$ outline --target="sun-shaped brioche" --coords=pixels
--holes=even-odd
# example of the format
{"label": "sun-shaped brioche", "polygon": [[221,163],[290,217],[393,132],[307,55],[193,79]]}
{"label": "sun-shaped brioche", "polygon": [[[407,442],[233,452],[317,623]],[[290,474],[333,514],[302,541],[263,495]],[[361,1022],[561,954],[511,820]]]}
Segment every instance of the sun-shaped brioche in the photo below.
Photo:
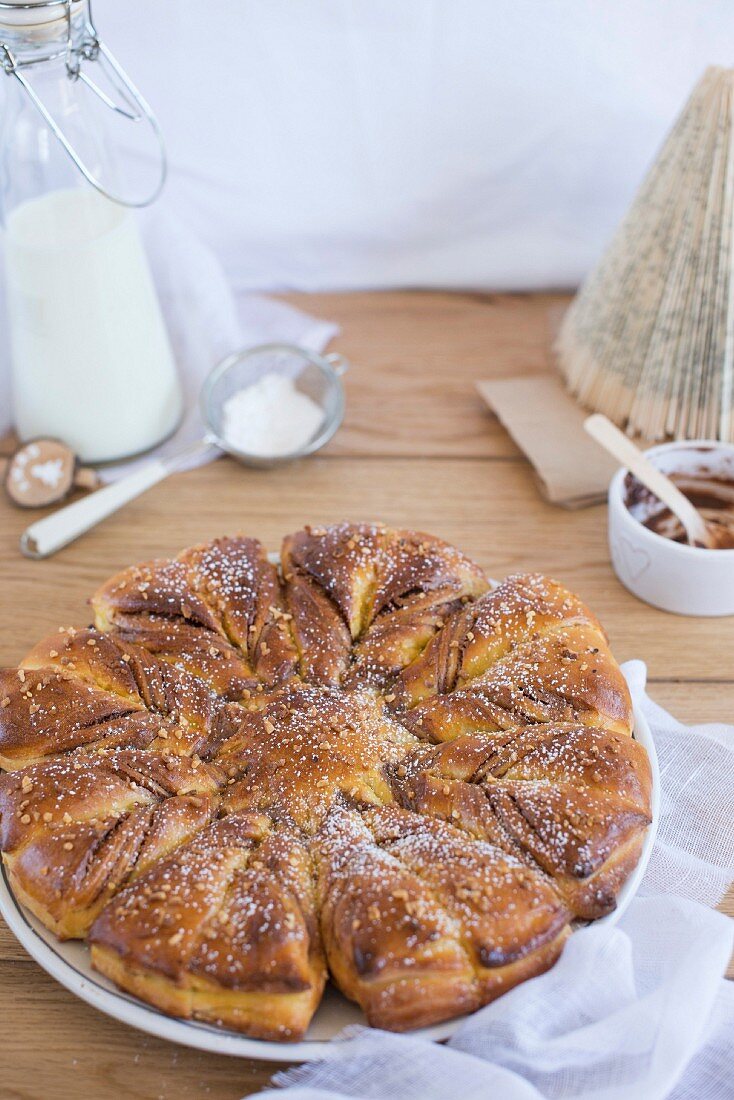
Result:
{"label": "sun-shaped brioche", "polygon": [[632,714],[628,690],[599,623],[575,595],[541,575],[512,576],[493,590],[479,568],[439,538],[369,523],[306,529],[285,539],[277,567],[254,538],[226,538],[121,572],[93,596],[95,627],[63,629],[37,645],[19,666],[0,675],[0,840],[9,881],[19,900],[60,937],[89,938],[94,965],[122,988],[172,1014],[218,1023],[260,1038],[292,1040],[305,1034],[328,977],[378,1026],[399,1030],[435,1023],[478,1007],[554,963],[576,918],[594,919],[613,909],[618,891],[638,859],[650,812],[650,767],[643,749],[631,738]]}

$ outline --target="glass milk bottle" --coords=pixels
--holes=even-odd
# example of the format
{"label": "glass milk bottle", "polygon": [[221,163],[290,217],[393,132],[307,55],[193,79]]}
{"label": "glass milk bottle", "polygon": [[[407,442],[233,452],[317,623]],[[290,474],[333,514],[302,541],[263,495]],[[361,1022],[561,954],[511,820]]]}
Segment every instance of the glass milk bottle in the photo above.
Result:
{"label": "glass milk bottle", "polygon": [[[165,157],[158,127],[150,109],[97,36],[88,0],[38,0],[32,3],[0,2],[0,62],[8,79],[0,78],[3,118],[0,133],[0,193],[14,421],[21,440],[44,436],[63,440],[86,462],[102,462],[134,455],[154,446],[174,430],[182,413],[182,395],[164,322],[131,207],[148,205],[159,193],[165,177]],[[127,176],[151,159],[129,157],[114,162],[110,150],[113,137],[135,124],[155,141],[155,181],[121,182],[120,169],[127,159]]]}

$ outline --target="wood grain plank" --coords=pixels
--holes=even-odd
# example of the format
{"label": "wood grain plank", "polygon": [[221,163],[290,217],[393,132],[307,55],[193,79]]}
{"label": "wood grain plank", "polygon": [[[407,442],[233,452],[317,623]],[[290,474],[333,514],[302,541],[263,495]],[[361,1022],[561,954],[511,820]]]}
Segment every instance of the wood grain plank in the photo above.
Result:
{"label": "wood grain plank", "polygon": [[729,680],[692,682],[688,680],[672,680],[650,677],[648,681],[648,693],[657,702],[682,722],[691,725],[723,722],[734,725],[734,685]]}
{"label": "wood grain plank", "polygon": [[[551,365],[550,340],[568,298],[558,295],[528,296],[408,293],[289,296],[296,305],[343,325],[335,346],[354,362],[347,379],[348,411],[344,426],[324,456],[272,471],[249,471],[227,460],[166,482],[47,563],[21,559],[16,541],[31,517],[0,502],[0,664],[14,663],[43,635],[62,623],[88,622],[87,596],[112,572],[134,561],[171,553],[194,542],[237,530],[255,534],[276,550],[283,534],[308,521],[320,523],[346,518],[377,518],[434,532],[460,545],[496,576],[528,568],[553,573],[583,595],[605,622],[618,658],[643,657],[649,665],[651,695],[687,722],[734,720],[733,620],[682,619],[653,610],[635,600],[617,582],[609,565],[604,508],[569,514],[540,501],[529,466],[473,391],[476,379],[547,369]],[[4,1021],[0,1095],[9,1100],[115,1100],[119,1097],[229,1100],[258,1091],[268,1083],[273,1066],[204,1054],[151,1038],[104,1017],[69,994],[35,965],[0,921],[0,1008]],[[734,915],[734,890],[721,907]]]}
{"label": "wood grain plank", "polygon": [[[476,380],[535,372],[553,367],[552,341],[570,297],[562,294],[519,295],[404,291],[379,293],[283,295],[283,299],[315,316],[338,323],[342,330],[329,348],[345,354],[352,365],[344,380],[348,404],[343,426],[324,453],[344,456],[399,455],[417,458],[429,456],[516,457],[521,453],[475,391]],[[0,440],[0,455],[9,453],[15,446],[11,438]]]}
{"label": "wood grain plank", "polygon": [[339,322],[343,330],[332,346],[347,356],[352,366],[346,377],[347,413],[343,427],[326,452],[341,455],[469,456],[478,457],[518,455],[518,449],[475,392],[476,380],[535,372],[552,366],[551,341],[569,299],[567,295],[538,295],[529,300],[526,296],[407,292],[291,296],[286,299],[318,316]]}
{"label": "wood grain plank", "polygon": [[[0,663],[15,663],[40,636],[62,624],[80,624],[88,620],[85,601],[101,581],[123,565],[152,556],[172,554],[185,545],[228,532],[242,531],[261,537],[270,548],[277,549],[282,535],[306,522],[322,523],[344,518],[382,520],[430,531],[458,544],[496,577],[520,570],[541,570],[556,576],[583,595],[605,623],[619,658],[644,657],[654,678],[728,681],[734,677],[728,656],[734,644],[734,618],[715,620],[682,618],[654,610],[634,599],[617,581],[610,566],[606,542],[606,516],[602,506],[571,514],[540,501],[526,462],[453,459],[421,462],[403,458],[363,459],[315,458],[269,471],[248,470],[228,458],[160,485],[47,563],[20,559],[16,542],[28,516],[6,508],[0,542],[0,590],[3,594],[3,622],[13,624],[0,635]],[[720,721],[731,715],[731,707],[720,697]],[[704,683],[693,694],[707,695]]]}
{"label": "wood grain plank", "polygon": [[0,987],[5,1021],[0,1073],[0,1096],[5,1100],[118,1100],[233,1100],[262,1090],[280,1065],[225,1057],[190,1049],[147,1035],[107,1017],[70,994],[31,961],[0,961]]}

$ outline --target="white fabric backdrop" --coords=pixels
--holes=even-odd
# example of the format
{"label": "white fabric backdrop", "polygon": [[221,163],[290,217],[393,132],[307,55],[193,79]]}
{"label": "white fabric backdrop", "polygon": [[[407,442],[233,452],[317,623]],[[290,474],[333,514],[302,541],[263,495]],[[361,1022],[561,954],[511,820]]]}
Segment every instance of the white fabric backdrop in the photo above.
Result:
{"label": "white fabric backdrop", "polygon": [[707,62],[732,63],[734,4],[724,0],[390,0],[94,0],[96,18],[102,32],[158,111],[168,139],[174,174],[165,200],[218,252],[235,287],[316,289],[411,285],[510,288],[573,285],[588,267],[615,225],[676,112]]}

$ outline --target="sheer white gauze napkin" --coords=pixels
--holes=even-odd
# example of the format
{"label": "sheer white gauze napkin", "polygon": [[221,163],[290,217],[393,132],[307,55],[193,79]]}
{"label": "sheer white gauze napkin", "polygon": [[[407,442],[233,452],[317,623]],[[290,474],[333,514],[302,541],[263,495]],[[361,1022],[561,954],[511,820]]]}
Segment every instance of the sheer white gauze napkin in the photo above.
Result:
{"label": "sheer white gauze napkin", "polygon": [[731,1060],[734,1029],[734,984],[722,979],[732,948],[734,922],[709,907],[718,902],[734,875],[734,727],[715,725],[684,728],[645,694],[645,665],[634,660],[624,670],[636,701],[650,722],[659,757],[662,779],[662,809],[658,837],[639,893],[615,928],[590,926],[572,935],[558,964],[547,973],[520,986],[462,1023],[447,1046],[358,1027],[330,1047],[328,1060],[276,1075],[274,1081],[285,1089],[269,1090],[263,1095],[294,1100],[327,1100],[350,1097],[378,1100],[538,1100],[544,1098],[611,1100],[730,1100],[733,1092]]}
{"label": "sheer white gauze napkin", "polygon": [[[320,352],[338,331],[338,326],[310,316],[284,303],[255,294],[234,296],[218,260],[209,248],[183,223],[161,204],[139,215],[141,231],[183,385],[185,414],[175,434],[153,453],[159,457],[169,457],[202,437],[205,429],[197,406],[199,391],[206,375],[221,358],[239,348],[276,341],[296,344]],[[7,339],[0,342],[0,436],[10,428],[10,386]],[[140,459],[101,468],[100,475],[104,481],[112,481],[132,471],[151,456],[147,455]],[[178,468],[182,469],[202,464],[219,456],[220,452],[213,448]],[[0,285],[0,332],[4,332],[4,288]]]}

